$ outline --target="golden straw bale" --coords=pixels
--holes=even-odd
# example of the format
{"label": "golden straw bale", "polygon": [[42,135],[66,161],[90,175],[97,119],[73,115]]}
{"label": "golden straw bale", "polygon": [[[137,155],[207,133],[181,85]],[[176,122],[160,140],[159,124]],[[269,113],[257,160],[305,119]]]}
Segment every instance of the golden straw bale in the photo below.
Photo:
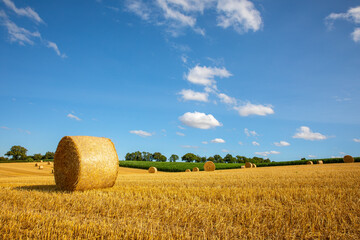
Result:
{"label": "golden straw bale", "polygon": [[256,164],[252,164],[252,167],[255,168],[257,167]]}
{"label": "golden straw bale", "polygon": [[197,167],[195,167],[191,170],[194,172],[198,172],[199,170],[199,168]]}
{"label": "golden straw bale", "polygon": [[318,164],[323,164],[323,161],[319,160],[321,161],[318,161]]}
{"label": "golden straw bale", "polygon": [[352,156],[348,155],[346,155],[345,157],[344,155],[343,161],[344,159],[344,163],[353,163],[354,162],[354,158]]}
{"label": "golden straw bale", "polygon": [[37,163],[35,163],[35,167],[38,167],[40,165]]}
{"label": "golden straw bale", "polygon": [[305,164],[312,165],[313,165],[313,162],[311,161],[307,161],[307,163]]}
{"label": "golden straw bale", "polygon": [[248,162],[245,163],[245,168],[252,168],[252,163]]}
{"label": "golden straw bale", "polygon": [[245,168],[245,165],[242,165],[241,168]]}
{"label": "golden straw bale", "polygon": [[51,165],[51,162],[48,162],[48,165]]}
{"label": "golden straw bale", "polygon": [[115,183],[118,174],[119,162],[115,147],[110,139],[101,137],[79,136],[66,136],[61,139],[58,145],[55,155],[54,162],[54,170],[55,182],[58,188],[57,189],[70,191],[85,190],[112,187]]}
{"label": "golden straw bale", "polygon": [[43,168],[43,166],[39,166],[39,169],[42,170]]}
{"label": "golden straw bale", "polygon": [[157,173],[157,168],[155,167],[150,167],[148,170],[149,173]]}
{"label": "golden straw bale", "polygon": [[40,160],[41,164],[43,161],[44,160]]}
{"label": "golden straw bale", "polygon": [[191,170],[190,169],[186,169],[185,172],[191,172]]}
{"label": "golden straw bale", "polygon": [[207,161],[204,165],[204,170],[207,171],[215,171],[216,168],[215,164],[211,161]]}

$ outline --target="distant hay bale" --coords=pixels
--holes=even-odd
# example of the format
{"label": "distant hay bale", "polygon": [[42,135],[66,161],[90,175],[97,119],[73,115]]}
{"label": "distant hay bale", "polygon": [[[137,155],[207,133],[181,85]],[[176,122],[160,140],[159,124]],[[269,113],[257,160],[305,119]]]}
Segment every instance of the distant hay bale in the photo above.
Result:
{"label": "distant hay bale", "polygon": [[311,161],[307,161],[307,163],[305,164],[312,165],[313,165],[313,162]]}
{"label": "distant hay bale", "polygon": [[40,160],[41,164],[43,161],[44,160]]}
{"label": "distant hay bale", "polygon": [[255,168],[257,167],[256,164],[252,164],[252,167]]}
{"label": "distant hay bale", "polygon": [[241,168],[245,168],[245,165],[242,165]]}
{"label": "distant hay bale", "polygon": [[194,172],[198,172],[199,170],[199,168],[197,167],[195,167],[191,170]]}
{"label": "distant hay bale", "polygon": [[216,168],[215,164],[211,161],[207,161],[204,165],[204,170],[207,171],[215,171]]}
{"label": "distant hay bale", "polygon": [[344,163],[353,163],[354,162],[354,158],[352,156],[348,155],[346,155],[345,157],[344,155],[343,161],[344,159]]}
{"label": "distant hay bale", "polygon": [[252,163],[248,162],[245,163],[245,168],[252,168]]}
{"label": "distant hay bale", "polygon": [[321,161],[318,161],[318,164],[323,164],[323,161],[319,160]]}
{"label": "distant hay bale", "polygon": [[41,166],[37,167],[41,170],[43,169],[43,166]]}
{"label": "distant hay bale", "polygon": [[79,136],[66,136],[61,139],[58,145],[55,155],[54,162],[54,175],[57,188],[61,190],[74,191],[81,191],[85,190],[112,187],[115,183],[118,174],[119,162],[115,147],[110,139],[101,137]]}
{"label": "distant hay bale", "polygon": [[186,169],[185,172],[191,172],[191,170],[190,169]]}
{"label": "distant hay bale", "polygon": [[40,165],[37,163],[35,163],[35,167],[38,167]]}
{"label": "distant hay bale", "polygon": [[148,170],[149,173],[157,173],[157,168],[155,167],[150,167]]}
{"label": "distant hay bale", "polygon": [[48,162],[48,165],[51,165],[51,162]]}

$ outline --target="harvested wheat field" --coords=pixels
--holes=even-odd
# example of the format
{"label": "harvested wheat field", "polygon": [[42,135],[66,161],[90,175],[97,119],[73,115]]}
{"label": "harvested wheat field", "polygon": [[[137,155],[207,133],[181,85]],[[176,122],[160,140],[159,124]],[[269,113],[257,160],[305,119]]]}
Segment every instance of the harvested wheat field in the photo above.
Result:
{"label": "harvested wheat field", "polygon": [[133,170],[142,172],[130,174],[119,174],[116,184],[113,188],[75,192],[57,192],[51,170],[45,165],[43,170],[33,169],[40,175],[36,176],[25,175],[16,177],[3,175],[4,169],[0,167],[0,200],[2,204],[0,211],[0,233],[3,239],[21,238],[70,239],[93,239],[97,238],[122,239],[302,239],[360,239],[360,163],[350,163],[348,164],[332,164],[258,168],[248,171],[242,169],[234,170],[220,170],[212,172],[200,172],[196,174],[179,173],[159,174],[148,174],[146,170]]}

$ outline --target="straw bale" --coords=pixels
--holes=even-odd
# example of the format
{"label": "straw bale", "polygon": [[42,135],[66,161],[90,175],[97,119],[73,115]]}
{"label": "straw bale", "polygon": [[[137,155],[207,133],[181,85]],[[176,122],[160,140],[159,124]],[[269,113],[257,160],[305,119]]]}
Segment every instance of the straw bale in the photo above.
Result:
{"label": "straw bale", "polygon": [[245,165],[242,165],[241,168],[245,168]]}
{"label": "straw bale", "polygon": [[185,172],[191,172],[191,170],[190,169],[186,169]]}
{"label": "straw bale", "polygon": [[256,164],[252,164],[252,167],[255,168],[257,167]]}
{"label": "straw bale", "polygon": [[245,163],[245,168],[252,168],[252,163],[248,162]]}
{"label": "straw bale", "polygon": [[354,158],[352,156],[348,155],[344,156],[343,160],[344,158],[344,163],[353,163],[354,162]]}
{"label": "straw bale", "polygon": [[313,162],[311,161],[307,161],[307,163],[305,164],[312,165],[313,165]]}
{"label": "straw bale", "polygon": [[149,173],[157,173],[157,168],[155,167],[150,167],[148,170]]}
{"label": "straw bale", "polygon": [[35,163],[35,167],[38,167],[40,165],[37,163]]}
{"label": "straw bale", "polygon": [[216,168],[215,164],[211,161],[207,161],[204,165],[204,170],[207,171],[215,171]]}
{"label": "straw bale", "polygon": [[43,169],[43,166],[41,166],[37,167],[41,170]]}
{"label": "straw bale", "polygon": [[40,160],[41,164],[43,161],[44,160]]}
{"label": "straw bale", "polygon": [[197,167],[195,167],[191,170],[194,172],[198,172],[199,170],[199,168]]}
{"label": "straw bale", "polygon": [[74,191],[81,191],[85,190],[112,187],[115,183],[117,177],[119,161],[114,145],[110,139],[101,137],[79,136],[66,136],[61,139],[58,145],[55,155],[54,162],[54,174],[56,184],[59,190]]}
{"label": "straw bale", "polygon": [[321,161],[318,161],[318,164],[323,164],[323,161],[319,160]]}
{"label": "straw bale", "polygon": [[51,165],[51,162],[48,162],[48,165]]}

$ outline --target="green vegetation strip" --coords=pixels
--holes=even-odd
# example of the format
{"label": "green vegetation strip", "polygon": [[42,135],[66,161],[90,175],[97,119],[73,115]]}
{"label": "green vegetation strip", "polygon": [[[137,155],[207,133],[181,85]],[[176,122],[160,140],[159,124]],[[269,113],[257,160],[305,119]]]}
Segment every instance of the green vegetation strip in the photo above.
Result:
{"label": "green vegetation strip", "polygon": [[[172,172],[182,172],[186,170],[187,169],[191,169],[191,171],[194,167],[198,167],[200,171],[204,171],[203,165],[204,167],[204,163],[199,163],[177,162],[161,162],[141,161],[119,161],[119,166],[124,167],[134,168],[147,169],[151,167],[156,167],[159,171]],[[216,169],[230,169],[241,168],[241,166],[245,164],[243,163],[215,163],[216,167]]]}

